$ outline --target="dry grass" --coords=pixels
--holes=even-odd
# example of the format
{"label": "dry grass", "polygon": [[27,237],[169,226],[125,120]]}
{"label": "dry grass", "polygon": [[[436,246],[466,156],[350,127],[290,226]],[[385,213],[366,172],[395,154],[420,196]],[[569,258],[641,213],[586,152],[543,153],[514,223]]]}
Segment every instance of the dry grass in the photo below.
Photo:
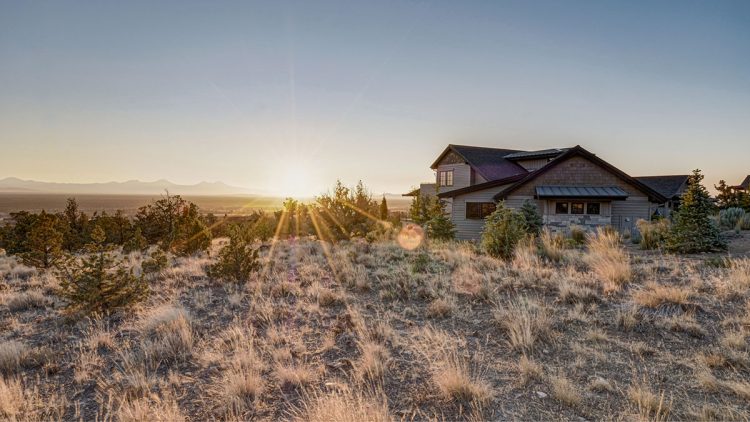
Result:
{"label": "dry grass", "polygon": [[10,340],[2,343],[0,343],[0,373],[7,375],[15,373],[19,371],[21,367],[27,360],[29,356],[29,350],[25,344],[14,340]]}
{"label": "dry grass", "polygon": [[521,376],[521,380],[522,384],[526,384],[532,380],[541,380],[544,375],[544,371],[542,366],[538,363],[532,360],[525,355],[521,355],[518,365]]}
{"label": "dry grass", "polygon": [[562,234],[553,234],[548,229],[544,229],[540,235],[540,244],[541,248],[540,252],[543,257],[552,262],[561,262],[565,256],[565,240]]}
{"label": "dry grass", "polygon": [[43,294],[37,290],[32,290],[13,294],[8,298],[6,300],[6,304],[11,312],[18,312],[25,311],[30,309],[43,308],[46,306],[47,301]]}
{"label": "dry grass", "polygon": [[553,395],[556,399],[565,404],[571,406],[576,406],[580,404],[582,400],[581,394],[575,385],[567,378],[563,375],[558,375],[550,377],[550,383]]}
{"label": "dry grass", "polygon": [[[684,419],[750,419],[747,372],[750,368],[750,296],[742,284],[744,261],[724,269],[702,265],[703,256],[683,258],[663,256],[626,245],[634,276],[618,291],[607,291],[608,285],[581,248],[560,250],[561,259],[536,258],[529,243],[512,264],[488,258],[470,244],[428,242],[418,251],[408,251],[389,241],[324,243],[298,238],[261,247],[261,261],[267,272],[255,275],[245,284],[229,286],[208,278],[202,268],[216,258],[206,255],[171,260],[172,268],[150,281],[154,294],[133,312],[76,320],[65,314],[55,293],[55,278],[39,272],[22,279],[12,274],[11,258],[0,256],[0,380],[0,420],[469,420]],[[10,310],[9,300],[42,291],[46,305],[38,308],[36,299]],[[137,253],[126,257],[136,266],[140,259]],[[736,289],[724,296],[731,280]]]}
{"label": "dry grass", "polygon": [[588,236],[588,253],[585,259],[587,263],[591,268],[594,273],[604,284],[605,291],[616,291],[632,279],[632,269],[630,263],[630,257],[620,244],[620,237],[616,232],[604,230],[599,228],[596,233]]}
{"label": "dry grass", "polygon": [[692,293],[690,290],[678,286],[664,285],[651,282],[643,288],[636,290],[632,296],[635,303],[642,307],[649,308],[655,310],[667,308],[676,308],[682,311],[689,304]]}
{"label": "dry grass", "polygon": [[446,399],[464,402],[470,402],[474,401],[482,403],[486,402],[493,397],[494,392],[490,384],[485,381],[482,377],[482,373],[478,369],[474,368],[456,353],[450,353],[443,358],[441,362],[436,363],[433,375],[433,380],[441,393]]}
{"label": "dry grass", "polygon": [[538,341],[545,340],[550,335],[552,322],[547,311],[535,301],[526,297],[519,297],[504,305],[500,305],[495,309],[494,316],[497,323],[505,330],[510,344],[514,349],[527,352],[532,351],[535,345]]}
{"label": "dry grass", "polygon": [[455,304],[453,300],[442,298],[435,299],[428,305],[426,315],[432,318],[443,318],[447,317],[451,315],[455,312]]}
{"label": "dry grass", "polygon": [[327,393],[319,392],[313,392],[306,397],[301,407],[291,412],[294,419],[298,421],[322,422],[341,421],[360,421],[387,422],[391,421],[387,400],[382,393],[369,395],[358,392],[351,392],[348,388],[341,391],[337,390]]}
{"label": "dry grass", "polygon": [[653,393],[649,387],[644,383],[631,385],[628,390],[628,398],[635,407],[641,420],[645,420],[664,421],[669,420],[669,416],[671,411],[672,402],[671,398],[668,403],[665,398],[665,393],[657,394]]}

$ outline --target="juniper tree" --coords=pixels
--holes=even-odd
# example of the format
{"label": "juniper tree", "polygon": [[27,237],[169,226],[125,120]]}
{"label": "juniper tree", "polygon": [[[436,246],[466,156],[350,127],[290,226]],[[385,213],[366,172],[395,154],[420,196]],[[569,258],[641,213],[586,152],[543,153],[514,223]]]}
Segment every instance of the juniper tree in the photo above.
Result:
{"label": "juniper tree", "polygon": [[68,307],[82,312],[86,314],[97,313],[109,313],[114,310],[132,305],[145,299],[149,293],[149,288],[143,276],[139,277],[135,276],[132,268],[127,268],[123,262],[114,258],[105,242],[106,234],[100,226],[96,226],[91,233],[92,243],[86,245],[87,254],[79,259],[70,257],[60,266],[59,273],[61,280],[61,295],[69,301]]}
{"label": "juniper tree", "polygon": [[526,199],[519,210],[524,217],[526,224],[526,229],[529,234],[536,236],[540,233],[543,225],[543,221],[542,217],[539,212],[537,205],[533,201]]}
{"label": "juniper tree", "polygon": [[142,234],[140,227],[136,227],[133,233],[129,239],[123,244],[123,253],[130,253],[136,251],[141,251],[145,250],[148,246],[148,242]]}
{"label": "juniper tree", "polygon": [[230,239],[229,244],[223,247],[219,253],[218,260],[216,263],[208,267],[207,273],[209,277],[216,278],[227,279],[232,281],[241,282],[247,281],[251,274],[260,269],[260,264],[258,261],[259,250],[253,247],[245,238],[240,227],[234,226],[229,229],[230,235]]}
{"label": "juniper tree", "polygon": [[389,214],[389,212],[387,202],[385,196],[383,196],[379,207],[379,216],[381,220],[388,220]]}
{"label": "juniper tree", "polygon": [[56,216],[42,211],[37,217],[30,230],[27,238],[25,242],[26,252],[21,255],[24,264],[46,269],[54,265],[62,256],[63,235],[59,229],[59,223]]}
{"label": "juniper tree", "polygon": [[487,217],[481,239],[481,245],[483,250],[489,255],[507,260],[512,258],[516,247],[519,241],[527,234],[526,229],[526,222],[523,215],[506,207],[501,201],[497,206],[495,211]]}
{"label": "juniper tree", "polygon": [[710,197],[706,189],[701,183],[704,177],[697,168],[688,179],[688,187],[682,196],[680,208],[674,217],[674,220],[666,240],[666,248],[672,252],[689,253],[725,250],[727,246],[720,233],[714,221],[710,218],[713,208]]}

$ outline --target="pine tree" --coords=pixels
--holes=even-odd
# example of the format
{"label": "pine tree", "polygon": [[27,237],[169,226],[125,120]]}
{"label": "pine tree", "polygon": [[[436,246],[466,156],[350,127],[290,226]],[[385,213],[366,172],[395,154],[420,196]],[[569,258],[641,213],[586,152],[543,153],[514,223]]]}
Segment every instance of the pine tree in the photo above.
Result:
{"label": "pine tree", "polygon": [[33,224],[26,240],[26,247],[28,251],[22,254],[22,259],[25,264],[41,268],[47,269],[54,265],[62,256],[63,235],[59,230],[59,225],[56,216],[42,211],[37,217]]}
{"label": "pine tree", "polygon": [[707,190],[701,183],[704,177],[697,168],[688,179],[688,187],[681,199],[680,209],[676,214],[667,239],[666,248],[672,252],[689,253],[723,250],[727,247],[726,243],[722,238],[718,228],[710,217],[713,207]]}
{"label": "pine tree", "polygon": [[740,196],[736,190],[726,184],[725,180],[720,180],[718,185],[714,185],[714,187],[718,192],[716,197],[717,201],[717,206],[721,209],[736,207],[740,207]]}
{"label": "pine tree", "polygon": [[149,288],[143,276],[137,278],[133,273],[133,268],[126,268],[122,262],[116,259],[109,253],[109,249],[106,245],[106,234],[100,226],[95,226],[91,233],[92,243],[87,245],[88,254],[79,260],[71,257],[60,267],[61,285],[61,295],[70,301],[69,307],[87,314],[96,313],[108,313],[119,308],[127,307],[145,299],[149,293]]}
{"label": "pine tree", "polygon": [[541,231],[543,225],[543,221],[542,217],[539,212],[537,205],[532,201],[527,199],[523,203],[519,211],[524,217],[526,224],[526,228],[528,233],[535,236],[539,235]]}
{"label": "pine tree", "polygon": [[89,224],[89,219],[87,215],[80,211],[76,198],[68,198],[65,209],[62,215],[67,227],[64,234],[63,248],[69,252],[75,252],[80,250],[86,244],[86,234]]}
{"label": "pine tree", "polygon": [[438,199],[433,204],[429,214],[432,216],[425,224],[429,238],[439,240],[453,240],[455,237],[455,226],[445,212],[444,202]]}
{"label": "pine tree", "polygon": [[388,204],[387,203],[385,196],[383,196],[379,207],[379,216],[381,220],[388,220],[389,216]]}

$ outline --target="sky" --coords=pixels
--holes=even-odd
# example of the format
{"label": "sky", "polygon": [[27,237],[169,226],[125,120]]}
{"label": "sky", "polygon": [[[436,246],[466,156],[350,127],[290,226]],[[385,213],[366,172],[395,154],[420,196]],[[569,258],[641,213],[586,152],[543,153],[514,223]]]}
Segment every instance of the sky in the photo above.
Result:
{"label": "sky", "polygon": [[0,1],[0,176],[63,182],[92,182],[165,179],[185,184],[214,180],[278,195],[312,195],[327,190],[338,178],[350,185],[361,179],[375,193],[400,193],[434,177],[429,165],[449,143],[530,150],[579,144],[631,175],[684,174],[700,167],[709,186],[723,179],[736,184],[750,172],[750,1],[404,1],[197,2],[185,1]]}

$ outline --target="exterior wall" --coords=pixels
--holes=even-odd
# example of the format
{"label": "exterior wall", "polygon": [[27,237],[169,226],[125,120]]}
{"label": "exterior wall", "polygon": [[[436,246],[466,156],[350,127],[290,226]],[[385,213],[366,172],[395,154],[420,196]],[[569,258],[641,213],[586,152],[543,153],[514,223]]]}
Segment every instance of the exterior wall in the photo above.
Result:
{"label": "exterior wall", "polygon": [[496,194],[508,187],[510,185],[504,185],[454,197],[452,203],[452,211],[451,220],[456,228],[456,238],[460,240],[475,240],[479,239],[484,228],[484,219],[466,219],[466,202],[495,202],[493,198]]}
{"label": "exterior wall", "polygon": [[436,183],[439,183],[438,177],[440,171],[446,171],[453,170],[453,186],[445,186],[439,187],[440,192],[443,192],[470,186],[471,176],[471,167],[467,164],[440,164],[438,167],[435,175],[436,179]]}
{"label": "exterior wall", "polygon": [[636,231],[635,223],[640,219],[650,220],[651,215],[658,205],[649,201],[646,197],[630,197],[623,201],[614,201],[612,207],[612,226],[621,231],[629,230],[632,233]]}
{"label": "exterior wall", "polygon": [[543,158],[539,159],[521,160],[514,161],[528,171],[530,172],[538,169],[546,165],[550,160],[549,158]]}
{"label": "exterior wall", "polygon": [[[580,214],[555,214],[555,204],[556,200],[544,200],[543,221],[546,227],[553,233],[558,232],[569,233],[571,225],[579,226],[588,231],[594,231],[596,227],[610,225],[612,221],[612,202],[606,201],[581,201],[584,202],[598,202],[600,205],[600,214],[596,215]],[[565,200],[572,203],[574,200]]]}

